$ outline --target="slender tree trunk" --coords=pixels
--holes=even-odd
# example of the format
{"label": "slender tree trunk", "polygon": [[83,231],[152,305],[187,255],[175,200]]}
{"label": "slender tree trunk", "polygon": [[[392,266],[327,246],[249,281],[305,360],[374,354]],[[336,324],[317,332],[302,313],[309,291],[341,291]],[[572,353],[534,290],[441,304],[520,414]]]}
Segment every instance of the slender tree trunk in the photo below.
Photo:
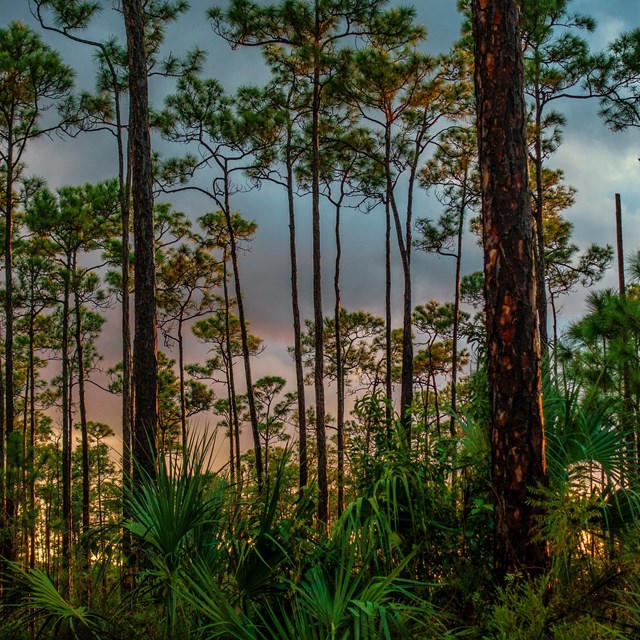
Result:
{"label": "slender tree trunk", "polygon": [[30,390],[30,379],[27,371],[24,388],[23,397],[22,424],[22,458],[21,487],[22,505],[21,544],[26,564],[30,563],[29,554],[30,547],[29,544],[28,503],[27,498],[29,491],[28,486],[29,482],[28,479],[30,463],[29,458],[28,435],[28,406]]}
{"label": "slender tree trunk", "polygon": [[337,482],[338,486],[337,509],[338,518],[342,514],[344,502],[344,424],[345,402],[345,384],[342,354],[341,307],[340,272],[341,260],[341,248],[340,219],[341,207],[339,203],[336,207],[335,234],[336,251],[334,280],[335,303],[334,320],[336,372],[337,396]]}
{"label": "slender tree trunk", "polygon": [[391,424],[393,403],[392,392],[392,326],[391,303],[391,216],[388,191],[385,203],[385,391],[387,399],[385,411],[386,415],[387,429],[389,430]]}
{"label": "slender tree trunk", "polygon": [[[122,238],[123,261],[122,268],[122,334],[123,381],[122,396],[122,438],[123,442],[122,465],[122,486],[125,494],[132,489],[133,471],[132,466],[134,410],[131,339],[130,282],[130,244],[129,227],[130,223],[129,190],[129,183],[130,177],[127,173],[125,189],[121,184]],[[122,585],[123,591],[128,591],[131,586],[131,568],[134,562],[131,549],[131,532],[125,527],[122,532],[123,574]],[[130,517],[127,500],[122,500],[122,514],[125,521]]]}
{"label": "slender tree trunk", "polygon": [[153,203],[151,150],[144,23],[144,12],[142,0],[123,0],[123,4],[128,52],[130,113],[129,122],[129,142],[132,179],[135,257],[135,331],[133,364],[134,368],[135,418],[133,436],[134,477],[140,483],[144,475],[156,479],[155,469],[158,404],[157,341]]}
{"label": "slender tree trunk", "polygon": [[[55,480],[56,492],[57,518],[61,518],[61,507],[64,501],[62,497],[63,490],[61,484],[62,474],[60,466],[63,462],[63,456],[60,447],[60,440],[56,440],[56,459]],[[61,531],[64,527],[64,521],[63,526],[56,528],[55,536],[56,558],[55,568],[56,572],[56,586],[59,592],[62,588],[62,558],[63,554],[62,535]],[[64,419],[63,426],[64,428]]]}
{"label": "slender tree trunk", "polygon": [[259,493],[263,491],[263,463],[257,416],[253,391],[249,344],[241,287],[235,233],[231,217],[229,198],[229,177],[225,167],[224,183],[225,187],[225,216],[227,227],[234,279],[236,301],[240,326],[247,395],[254,448],[257,481]]}
{"label": "slender tree trunk", "polygon": [[530,488],[546,481],[545,447],[540,386],[540,361],[537,330],[535,273],[532,251],[532,218],[528,184],[527,147],[525,130],[526,110],[523,94],[523,60],[518,29],[519,13],[517,0],[473,0],[472,13],[475,42],[475,81],[482,198],[488,350],[488,370],[492,425],[492,478],[494,497],[495,544],[494,568],[497,579],[502,581],[507,574],[519,571],[530,574],[543,573],[547,564],[546,544],[534,540],[535,510],[529,502]]}
{"label": "slender tree trunk", "polygon": [[[89,454],[88,424],[86,405],[85,382],[84,352],[82,340],[82,321],[81,304],[76,290],[74,297],[75,327],[75,335],[78,377],[78,398],[80,415],[82,458],[82,544],[84,551],[83,560],[85,564],[85,569],[89,569],[90,557],[89,533],[90,527],[90,477]],[[74,273],[76,268],[74,256]]]}
{"label": "slender tree trunk", "polygon": [[238,415],[233,364],[233,355],[231,345],[231,339],[229,319],[230,307],[227,277],[227,252],[225,246],[223,256],[223,289],[225,309],[225,343],[227,366],[227,371],[231,424],[231,438],[235,440],[236,468],[236,474],[239,481],[241,478],[240,431],[239,419]]}
{"label": "slender tree trunk", "polygon": [[[623,424],[627,432],[628,445],[631,450],[636,449],[636,456],[640,450],[640,433],[636,433],[632,398],[631,393],[631,376],[630,367],[628,359],[625,354],[623,362],[622,381],[623,379],[623,398],[624,414]],[[615,193],[615,197],[617,253],[618,269],[619,293],[621,300],[626,300],[626,287],[624,267],[624,259],[623,238],[622,215],[621,198],[619,193]],[[623,325],[622,338],[624,344],[628,344],[628,330]]]}
{"label": "slender tree trunk", "polygon": [[97,464],[96,462],[97,488],[98,514],[98,523],[100,534],[100,544],[102,559],[104,559],[105,553],[104,519],[102,493],[101,470],[99,444],[100,446],[100,440],[96,437],[96,454]]}
{"label": "slender tree trunk", "polygon": [[13,329],[14,325],[13,310],[13,221],[14,153],[12,141],[14,134],[12,124],[10,120],[7,136],[8,144],[5,171],[5,213],[4,246],[5,288],[5,345],[4,412],[3,433],[1,438],[3,471],[0,483],[3,501],[3,531],[0,552],[3,558],[10,561],[15,559],[16,550],[13,536],[7,533],[12,525],[15,515],[15,452],[12,446],[12,434],[14,430],[14,396]]}
{"label": "slender tree trunk", "polygon": [[[34,475],[35,469],[36,418],[35,411],[35,360],[34,356],[35,342],[35,310],[32,304],[30,308],[29,321],[29,369],[28,373],[29,381],[29,447],[30,475],[33,477],[29,483],[29,507],[31,511],[32,517],[30,528],[30,543],[29,564],[30,568],[35,568],[36,542],[36,520],[35,515],[36,499],[35,488],[36,484]],[[34,298],[33,287],[32,286],[31,296],[32,302]]]}
{"label": "slender tree trunk", "polygon": [[[56,442],[56,468],[54,477],[56,490],[56,518],[60,519],[62,516],[62,487],[61,483],[62,475],[62,471],[60,466],[62,463],[62,453],[60,449],[60,438]],[[54,536],[54,542],[56,553],[55,569],[56,581],[56,588],[59,592],[62,588],[62,574],[61,570],[62,562],[62,536],[61,531],[62,527],[57,527]],[[51,519],[48,524],[51,526]]]}
{"label": "slender tree trunk", "polygon": [[413,354],[412,331],[412,306],[411,293],[410,268],[405,274],[404,292],[403,301],[403,338],[402,361],[401,386],[401,422],[407,435],[407,443],[411,447],[411,435],[412,417],[411,413],[413,401]]}
{"label": "slender tree trunk", "polygon": [[452,367],[451,390],[451,405],[450,434],[452,438],[456,436],[457,391],[458,357],[459,324],[460,322],[460,297],[461,275],[462,248],[466,205],[466,195],[468,175],[468,169],[465,173],[461,197],[462,197],[460,209],[457,233],[457,240],[455,262],[454,317],[453,315],[452,338]]}
{"label": "slender tree trunk", "polygon": [[391,145],[391,132],[388,125],[385,130],[385,166],[387,189],[387,196],[393,216],[397,239],[403,270],[404,289],[403,298],[403,317],[402,358],[400,405],[400,419],[406,434],[409,447],[411,442],[411,410],[413,399],[413,357],[411,279],[410,260],[412,193],[412,187],[413,177],[410,178],[410,187],[408,195],[407,213],[404,232],[394,194],[392,180],[390,161]]}
{"label": "slender tree trunk", "polygon": [[[403,309],[403,338],[402,361],[401,399],[401,419],[407,438],[407,445],[411,446],[412,411],[413,399],[413,346],[412,323],[412,290],[411,273],[413,197],[418,156],[418,145],[416,145],[416,157],[410,171],[407,199],[405,226],[404,250],[401,242],[399,244],[402,261],[404,282]],[[396,222],[399,222],[396,214]]]}
{"label": "slender tree trunk", "polygon": [[[130,174],[128,170],[125,175],[125,153],[123,141],[119,96],[116,92],[115,101],[118,145],[119,185],[119,195],[122,223],[121,237],[122,247],[122,290],[121,331],[123,367],[122,408],[122,438],[123,442],[122,463],[122,485],[125,492],[131,489],[132,473],[132,435],[133,413],[131,336],[130,285]],[[128,569],[131,562],[131,534],[126,527],[123,531],[122,551],[125,559],[124,568]],[[129,518],[127,500],[122,501],[122,515],[125,520]],[[125,590],[130,586],[130,581],[126,578],[122,583]],[[127,150],[127,168],[129,163]],[[114,86],[118,83],[114,78]]]}
{"label": "slender tree trunk", "polygon": [[555,301],[555,297],[552,292],[549,297],[549,301],[551,306],[552,314],[553,345],[554,343],[553,358],[554,374],[556,381],[558,378],[558,360],[557,356],[558,334],[558,322],[557,311]]}
{"label": "slender tree trunk", "polygon": [[51,572],[51,529],[52,507],[52,501],[47,501],[45,508],[45,521],[44,525],[45,529],[45,570],[49,575]]}
{"label": "slender tree trunk", "polygon": [[[74,413],[74,387],[73,366],[71,358],[71,342],[73,338],[71,330],[71,326],[69,326],[69,358],[68,381],[68,389],[69,397],[67,405],[68,409],[68,419],[70,443],[71,469],[70,475],[71,481],[71,525],[70,534],[71,560],[73,564],[77,556],[75,552],[78,538],[77,533],[79,529],[79,520],[81,523],[81,519],[74,510],[73,494],[74,496],[73,455],[74,448],[73,437]],[[73,576],[73,589],[76,590],[75,577],[75,573]],[[71,317],[71,305],[68,312]],[[74,565],[72,564],[72,573],[74,570]]]}
{"label": "slender tree trunk", "polygon": [[226,376],[227,396],[229,406],[227,418],[229,431],[229,455],[230,477],[232,484],[235,480],[236,474],[235,439],[234,438],[235,433],[234,424],[234,418],[232,410],[232,402],[228,369],[228,364],[227,366]]}
{"label": "slender tree trunk", "polygon": [[[122,486],[125,493],[131,490],[132,482],[132,440],[133,414],[131,332],[131,317],[130,274],[131,270],[130,249],[130,227],[131,223],[130,212],[130,184],[131,180],[129,144],[124,141],[119,87],[116,71],[105,49],[102,49],[110,71],[113,86],[118,160],[118,192],[121,220],[122,263],[121,267],[122,281],[121,330],[122,354],[122,406],[121,410],[122,426]],[[133,560],[131,554],[131,533],[125,527],[122,532],[122,553],[125,560],[123,564],[122,588],[126,591],[132,586],[129,573]],[[129,517],[127,500],[122,500],[122,515],[125,522]]]}
{"label": "slender tree trunk", "polygon": [[536,297],[541,353],[546,356],[549,348],[546,279],[545,251],[543,219],[544,204],[543,179],[542,173],[543,167],[542,136],[541,132],[542,122],[542,107],[538,93],[536,90],[536,127],[535,150],[536,182],[536,192],[534,212],[536,239],[534,243],[536,290]]}
{"label": "slender tree trunk", "polygon": [[321,98],[320,73],[320,11],[317,0],[315,6],[315,37],[313,45],[313,78],[312,87],[313,93],[311,139],[312,205],[313,301],[315,337],[314,375],[315,402],[318,490],[317,518],[320,526],[328,522],[329,514],[325,412],[324,373],[324,348],[321,265],[320,191],[320,120]]}
{"label": "slender tree trunk", "polygon": [[386,279],[385,286],[385,322],[386,326],[385,355],[386,367],[385,384],[388,401],[386,418],[390,427],[392,415],[392,375],[393,371],[392,352],[392,326],[391,303],[392,274],[391,269],[391,212],[393,193],[393,184],[391,172],[391,126],[388,122],[385,128],[385,166],[386,186],[385,209],[385,253],[386,257],[385,262]]}
{"label": "slender tree trunk", "polygon": [[32,532],[34,532],[35,518],[29,517],[29,513],[34,514],[35,500],[31,501],[32,493],[35,489],[34,437],[33,422],[30,422],[31,413],[30,408],[35,378],[32,374],[34,367],[34,333],[34,320],[35,316],[34,301],[35,278],[32,273],[29,283],[29,308],[28,315],[29,325],[27,330],[28,344],[28,358],[24,394],[23,423],[23,469],[22,478],[23,510],[23,544],[26,563],[32,569],[35,564],[35,546],[33,542]]}
{"label": "slender tree trunk", "polygon": [[61,342],[62,360],[62,409],[62,533],[62,571],[65,581],[65,591],[68,596],[72,596],[73,588],[72,561],[72,470],[72,440],[70,415],[69,354],[69,329],[70,289],[69,276],[71,259],[68,255],[65,267],[62,316],[62,338]]}
{"label": "slender tree trunk", "polygon": [[432,367],[432,374],[431,374],[434,393],[434,408],[436,424],[438,436],[440,439],[441,435],[441,425],[439,403],[439,395],[436,378],[435,372]]}
{"label": "slender tree trunk", "polygon": [[179,376],[180,398],[181,433],[184,460],[186,459],[188,444],[187,437],[187,421],[186,408],[185,385],[184,359],[183,328],[183,320],[180,316],[178,323],[178,356]]}
{"label": "slender tree trunk", "polygon": [[429,436],[428,427],[429,425],[428,420],[429,398],[429,383],[427,379],[426,391],[423,387],[421,393],[422,397],[422,401],[423,419],[425,427],[426,436],[425,441],[425,454],[428,454],[429,449],[428,445],[429,441]]}
{"label": "slender tree trunk", "polygon": [[299,486],[302,490],[308,483],[307,434],[304,374],[303,370],[301,338],[301,324],[299,304],[298,278],[295,217],[294,185],[293,164],[291,145],[292,132],[290,125],[287,130],[286,164],[287,172],[287,188],[289,223],[289,235],[291,270],[291,291],[294,337],[294,354],[295,362],[298,416],[299,462]]}

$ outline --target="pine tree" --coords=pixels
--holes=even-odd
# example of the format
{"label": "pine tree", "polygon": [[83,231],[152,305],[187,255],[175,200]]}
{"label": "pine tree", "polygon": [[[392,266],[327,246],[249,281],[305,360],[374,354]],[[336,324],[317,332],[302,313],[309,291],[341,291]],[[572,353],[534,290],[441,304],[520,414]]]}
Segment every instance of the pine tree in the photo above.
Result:
{"label": "pine tree", "polygon": [[338,61],[340,46],[359,36],[379,32],[393,39],[398,24],[382,17],[385,0],[374,0],[364,3],[359,0],[331,0],[324,2],[316,0],[311,4],[297,0],[267,7],[247,0],[234,0],[226,12],[214,7],[209,13],[215,31],[233,45],[262,46],[279,45],[296,55],[296,62],[307,77],[309,85],[309,99],[307,105],[310,114],[309,141],[312,222],[313,280],[313,313],[316,336],[314,387],[315,395],[315,413],[319,495],[317,507],[317,517],[320,524],[328,522],[328,492],[326,444],[324,369],[323,320],[320,228],[320,194],[324,160],[321,145],[321,122],[327,90]]}
{"label": "pine tree", "polygon": [[477,171],[477,147],[474,133],[468,128],[462,128],[446,133],[434,155],[422,170],[420,176],[422,186],[426,188],[435,188],[437,196],[444,207],[444,211],[435,225],[430,219],[421,218],[416,221],[417,232],[416,247],[423,250],[435,252],[455,259],[454,294],[454,310],[452,331],[451,394],[451,407],[450,434],[454,438],[457,405],[458,346],[460,330],[461,274],[463,237],[466,217],[470,211],[474,211],[479,203],[479,187]]}
{"label": "pine tree", "polygon": [[492,480],[494,496],[495,549],[494,567],[497,580],[503,580],[507,574],[522,571],[533,574],[544,572],[547,560],[545,544],[534,539],[534,509],[529,501],[530,489],[546,479],[546,468],[540,382],[540,357],[538,348],[531,210],[528,182],[526,116],[523,88],[523,62],[518,30],[519,16],[518,3],[514,0],[497,0],[491,3],[475,0],[472,4],[475,47],[475,81],[480,172],[481,176],[485,275],[486,320],[488,347],[488,376],[491,411]]}
{"label": "pine tree", "polygon": [[135,328],[133,362],[134,396],[134,425],[132,442],[134,466],[133,471],[139,485],[144,476],[155,478],[155,469],[158,405],[158,382],[155,263],[153,205],[153,186],[151,154],[147,62],[144,8],[141,0],[123,0],[123,9],[127,41],[129,78],[129,145],[133,204],[135,259]]}
{"label": "pine tree", "polygon": [[[14,480],[13,462],[7,456],[15,425],[13,340],[14,342],[13,272],[14,215],[15,211],[14,191],[24,172],[24,154],[31,140],[68,125],[66,120],[40,129],[42,114],[68,95],[73,85],[73,73],[62,61],[58,53],[45,45],[37,34],[23,24],[14,22],[5,29],[0,29],[0,158],[4,175],[1,209],[4,217],[5,321],[5,351],[4,410],[0,433],[0,465],[3,471],[0,483],[0,496],[5,524],[9,524],[15,513],[13,484]],[[14,555],[12,540],[10,536],[0,542],[0,555],[11,560]]]}
{"label": "pine tree", "polygon": [[586,39],[578,35],[576,31],[592,32],[595,28],[595,21],[589,16],[570,13],[568,7],[570,0],[552,0],[544,3],[524,2],[521,18],[520,33],[524,54],[524,91],[529,103],[530,120],[529,131],[533,172],[533,209],[535,237],[536,291],[541,347],[546,354],[549,345],[548,328],[544,225],[544,163],[560,144],[562,128],[565,122],[564,116],[552,108],[560,99],[582,99],[598,95],[596,80],[606,62],[604,56],[592,54]]}

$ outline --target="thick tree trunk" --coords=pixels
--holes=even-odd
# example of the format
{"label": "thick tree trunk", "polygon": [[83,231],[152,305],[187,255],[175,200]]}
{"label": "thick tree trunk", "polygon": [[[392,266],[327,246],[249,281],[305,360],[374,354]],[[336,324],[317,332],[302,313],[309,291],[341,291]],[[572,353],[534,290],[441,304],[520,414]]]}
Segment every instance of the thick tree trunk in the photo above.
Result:
{"label": "thick tree trunk", "polygon": [[143,5],[141,0],[123,0],[123,4],[128,52],[130,113],[129,122],[129,143],[132,178],[135,260],[135,329],[133,367],[135,414],[133,437],[134,478],[139,484],[144,474],[155,479],[156,439],[158,406],[157,383],[157,328],[156,323],[154,233],[151,151]]}
{"label": "thick tree trunk", "polygon": [[517,0],[474,0],[472,5],[475,42],[475,79],[480,160],[485,267],[485,287],[488,345],[488,368],[492,426],[492,474],[494,497],[495,539],[495,574],[500,581],[509,573],[520,571],[531,574],[544,571],[547,563],[545,543],[534,541],[535,510],[529,503],[530,489],[546,480],[546,471],[540,385],[540,366],[535,299],[536,295],[532,237],[532,220],[528,181],[522,54],[518,31],[519,12]]}

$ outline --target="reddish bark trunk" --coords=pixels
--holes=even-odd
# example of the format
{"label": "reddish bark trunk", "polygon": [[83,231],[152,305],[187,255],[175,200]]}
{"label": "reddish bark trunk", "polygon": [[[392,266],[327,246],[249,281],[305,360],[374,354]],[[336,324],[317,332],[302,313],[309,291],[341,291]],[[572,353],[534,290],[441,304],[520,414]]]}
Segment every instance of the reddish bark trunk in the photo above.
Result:
{"label": "reddish bark trunk", "polygon": [[494,493],[495,543],[495,572],[498,579],[518,570],[531,574],[544,571],[547,561],[545,544],[533,540],[535,509],[528,502],[531,488],[546,480],[543,419],[541,406],[539,353],[536,317],[536,294],[532,234],[532,220],[528,181],[522,54],[518,31],[519,12],[516,0],[473,0],[473,22],[475,41],[475,77],[482,190],[489,383],[492,424],[492,476]]}

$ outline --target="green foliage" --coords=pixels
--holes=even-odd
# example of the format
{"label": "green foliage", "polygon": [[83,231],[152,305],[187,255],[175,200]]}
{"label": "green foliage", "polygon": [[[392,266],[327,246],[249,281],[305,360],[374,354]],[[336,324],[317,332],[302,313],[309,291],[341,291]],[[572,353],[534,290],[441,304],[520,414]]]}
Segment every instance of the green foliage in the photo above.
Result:
{"label": "green foliage", "polygon": [[[0,111],[0,140],[2,144],[2,158],[10,164],[19,162],[28,140],[36,137],[42,133],[37,126],[42,113],[68,94],[73,85],[73,73],[70,67],[64,65],[58,53],[45,45],[39,35],[22,23],[12,22],[6,29],[0,29]],[[8,149],[12,149],[12,156],[4,155]]]}
{"label": "green foliage", "polygon": [[[408,629],[427,628],[429,605],[413,592],[419,583],[398,577],[412,558],[407,557],[388,573],[371,573],[371,567],[376,566],[381,531],[388,528],[388,522],[381,511],[371,509],[372,504],[355,503],[335,525],[327,541],[314,552],[315,562],[294,579],[284,578],[274,586],[280,603],[268,602],[264,606],[256,599],[255,578],[252,582],[253,597],[239,609],[230,605],[235,599],[222,591],[204,565],[200,564],[187,580],[185,597],[203,618],[205,637],[230,637],[242,639],[265,639],[376,638],[393,638],[408,637]],[[259,564],[251,563],[251,569],[266,578],[272,571],[264,549],[258,554],[260,542],[256,541],[251,553]],[[281,560],[287,563],[294,559],[282,549]]]}
{"label": "green foliage", "polygon": [[621,131],[630,127],[640,127],[639,105],[640,101],[640,29],[635,29],[621,35],[612,42],[609,48],[609,64],[599,78],[599,85],[602,91],[601,110],[601,115],[608,126],[615,131]]}
{"label": "green foliage", "polygon": [[527,582],[518,582],[514,580],[504,588],[499,590],[487,626],[489,634],[482,637],[500,640],[536,640],[542,638],[552,640],[619,640],[628,637],[615,623],[607,624],[597,611],[591,612],[586,606],[588,595],[584,598],[582,605],[572,608],[566,599],[571,597],[570,593],[554,590],[551,576],[542,576],[541,578]]}
{"label": "green foliage", "polygon": [[[230,386],[238,357],[262,352],[262,339],[249,334],[240,306],[239,270],[234,250],[247,250],[259,227],[231,209],[230,198],[267,180],[288,188],[291,236],[295,244],[296,198],[317,187],[335,206],[370,211],[381,204],[399,239],[400,258],[408,268],[413,212],[424,211],[413,186],[433,189],[441,209],[417,221],[417,247],[461,260],[466,218],[477,209],[479,196],[469,38],[445,57],[424,54],[425,29],[416,23],[413,8],[387,7],[385,0],[286,0],[274,3],[236,0],[208,11],[215,31],[234,45],[259,46],[272,75],[266,88],[242,87],[231,94],[216,80],[201,76],[203,51],[161,57],[166,27],[188,8],[183,0],[147,0],[144,4],[148,74],[178,78],[152,124],[168,143],[190,145],[186,155],[157,160],[155,179],[163,191],[193,189],[213,199],[215,210],[200,217],[198,230],[188,215],[161,201],[154,207],[158,319],[168,345],[178,342],[179,363],[159,352],[159,420],[163,433],[157,477],[121,487],[109,426],[82,418],[88,436],[66,461],[54,417],[64,392],[65,426],[75,422],[77,361],[67,365],[68,378],[47,380],[45,353],[59,354],[61,330],[74,328],[60,304],[61,290],[75,295],[87,372],[100,362],[96,343],[105,319],[91,309],[111,302],[99,285],[105,263],[119,270],[107,276],[115,295],[122,294],[122,232],[126,163],[122,161],[122,180],[47,190],[42,179],[26,179],[23,155],[28,141],[59,126],[39,116],[69,94],[73,74],[32,30],[15,22],[0,31],[0,179],[14,216],[14,327],[13,343],[16,420],[4,444],[2,543],[15,540],[21,564],[2,563],[4,637],[132,637],[240,640],[392,640],[404,638],[606,639],[640,634],[638,440],[640,305],[637,286],[630,287],[625,298],[608,291],[590,294],[586,316],[572,325],[556,351],[544,397],[549,483],[527,492],[537,511],[535,535],[551,550],[549,573],[534,580],[515,574],[499,589],[492,578],[493,513],[490,406],[484,348],[484,276],[480,271],[463,277],[455,294],[477,311],[473,318],[446,301],[425,302],[397,330],[370,312],[340,309],[340,345],[333,316],[322,321],[326,384],[358,395],[338,448],[328,445],[329,501],[334,510],[338,477],[347,506],[327,523],[313,522],[317,486],[297,487],[295,397],[279,375],[264,375],[246,387],[255,400],[254,446],[264,445],[265,483],[258,487],[255,450],[242,450],[239,437],[248,399],[235,389],[216,401],[208,383]],[[547,287],[554,306],[558,296],[600,280],[611,259],[611,248],[592,245],[581,253],[561,212],[574,205],[575,190],[563,184],[563,172],[541,166],[559,146],[565,118],[549,106],[558,99],[602,92],[605,118],[615,130],[637,125],[639,33],[635,30],[614,40],[607,57],[592,55],[581,33],[595,28],[591,18],[569,12],[570,0],[523,1],[521,30],[531,120],[529,130],[532,178],[539,178]],[[29,6],[46,29],[92,47],[97,53],[97,91],[65,100],[59,111],[68,132],[102,129],[120,136],[127,129],[120,112],[128,89],[127,48],[114,39],[93,42],[87,34],[104,3],[81,0],[30,0]],[[233,442],[233,472],[225,476],[211,438],[178,444],[177,427],[212,405]],[[387,334],[390,338],[392,383],[402,379],[401,350],[417,346],[410,383],[417,390],[410,433],[393,417],[394,406],[384,391]],[[80,467],[86,454],[90,493],[88,536],[81,518]],[[208,360],[183,366],[183,338],[206,345]],[[452,362],[453,341],[463,337],[474,352],[474,373],[462,378],[467,353],[461,346],[455,372]],[[316,349],[314,325],[309,321],[302,342],[309,383]],[[63,490],[74,487],[70,520],[62,517]],[[310,436],[307,453],[312,477],[320,452]],[[443,437],[440,422],[455,403],[450,437]],[[114,366],[112,392],[122,391],[122,365]],[[76,552],[68,559],[60,541],[68,532]],[[63,591],[69,563],[74,590]],[[309,436],[316,425],[314,407],[308,412]],[[459,373],[456,401],[448,383]],[[318,174],[311,167],[314,151],[320,154]]]}
{"label": "green foliage", "polygon": [[596,474],[602,472],[611,483],[620,484],[626,476],[635,471],[636,465],[634,454],[626,449],[625,434],[617,425],[614,403],[595,399],[587,395],[582,398],[578,389],[569,392],[565,395],[559,393],[552,385],[546,385],[544,397],[544,409],[547,443],[547,453],[550,476],[555,480],[567,481],[576,485],[586,482],[597,482]]}
{"label": "green foliage", "polygon": [[[373,314],[362,310],[352,311],[340,308],[340,340],[341,366],[345,386],[350,387],[355,381],[374,377],[380,364],[378,351],[384,327],[384,320]],[[326,377],[332,380],[337,380],[336,336],[335,319],[331,316],[326,316],[323,321],[324,353],[325,363],[324,370]],[[303,363],[307,371],[307,381],[312,381],[315,349],[315,324],[310,320],[305,320],[306,330],[301,337],[302,347]]]}
{"label": "green foliage", "polygon": [[590,287],[603,278],[613,259],[613,248],[609,245],[602,246],[593,243],[581,254],[578,245],[571,241],[574,225],[562,216],[562,212],[573,206],[575,201],[575,189],[563,185],[564,171],[542,168],[542,183],[544,203],[543,210],[543,228],[545,244],[545,275],[550,296],[554,299],[561,295],[566,295],[579,285],[585,287]]}
{"label": "green foliage", "polygon": [[549,621],[548,610],[544,600],[548,587],[547,582],[546,578],[519,586],[515,585],[508,585],[499,596],[498,604],[494,608],[489,627],[492,633],[491,637],[501,640],[530,640],[543,637],[548,627]]}
{"label": "green foliage", "polygon": [[[327,561],[314,565],[299,582],[291,584],[291,590],[293,613],[282,623],[278,623],[270,637],[295,638],[377,638],[384,639],[411,637],[410,632],[434,631],[429,622],[432,614],[430,604],[414,593],[420,583],[399,577],[411,560],[411,556],[406,557],[387,573],[371,574],[370,566],[378,563],[377,555],[390,549],[378,547],[382,538],[390,534],[388,521],[381,512],[365,502],[352,505],[336,524],[328,541]],[[273,618],[273,609],[269,612]]]}
{"label": "green foliage", "polygon": [[9,590],[2,608],[2,615],[8,619],[7,637],[32,624],[36,626],[40,635],[48,628],[56,635],[69,631],[76,640],[88,637],[97,639],[103,637],[106,621],[98,615],[90,612],[83,606],[75,606],[61,596],[59,592],[46,574],[38,569],[26,569],[15,563],[8,563],[8,573],[2,578],[3,588]]}
{"label": "green foliage", "polygon": [[173,457],[169,454],[162,454],[158,461],[157,480],[144,479],[141,486],[127,491],[125,497],[130,518],[123,524],[139,545],[147,566],[142,584],[143,590],[155,592],[164,600],[164,613],[166,617],[168,638],[174,635],[181,607],[177,591],[185,565],[189,567],[199,551],[208,545],[210,532],[220,526],[223,519],[224,488],[219,479],[213,480],[205,471],[208,456],[205,440],[199,445],[195,444],[184,457]]}

